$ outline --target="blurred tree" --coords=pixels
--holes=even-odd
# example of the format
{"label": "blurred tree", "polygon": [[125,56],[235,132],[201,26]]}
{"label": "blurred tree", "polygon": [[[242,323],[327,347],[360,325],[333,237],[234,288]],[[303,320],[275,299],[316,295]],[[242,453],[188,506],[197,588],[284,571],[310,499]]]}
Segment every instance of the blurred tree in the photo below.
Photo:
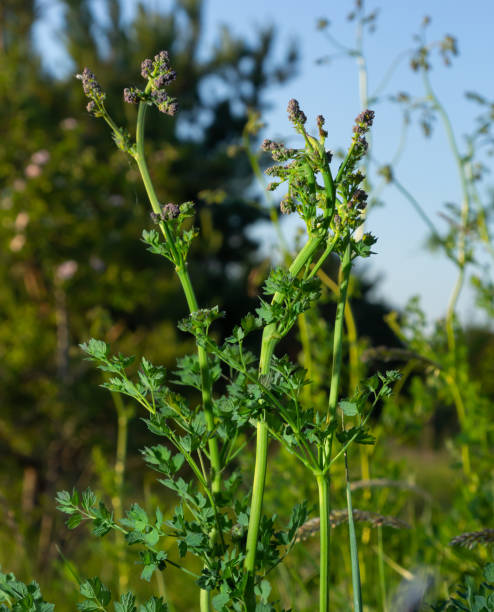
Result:
{"label": "blurred tree", "polygon": [[[149,209],[136,169],[114,146],[101,124],[85,113],[80,83],[71,75],[58,79],[41,67],[41,57],[32,44],[32,29],[38,17],[33,1],[6,0],[0,7],[0,94],[3,128],[0,143],[0,238],[2,253],[0,268],[0,453],[3,467],[0,482],[5,513],[0,514],[0,563],[21,574],[40,574],[54,554],[54,490],[73,485],[77,473],[83,486],[93,470],[87,461],[87,443],[113,450],[114,412],[109,399],[98,390],[94,370],[83,365],[77,344],[93,334],[113,343],[116,350],[147,355],[154,361],[171,366],[187,349],[174,324],[185,312],[184,299],[172,273],[161,259],[148,253],[138,239],[142,228],[150,226]],[[88,0],[64,0],[64,27],[60,35],[77,70],[89,65],[108,93],[108,106],[120,124],[134,125],[135,107],[123,106],[122,88],[140,82],[140,61],[166,48],[179,76],[173,91],[182,108],[177,121],[157,114],[149,119],[149,167],[164,201],[196,200],[201,234],[196,243],[191,270],[201,305],[218,303],[236,320],[249,306],[244,297],[248,271],[255,260],[257,245],[247,232],[264,214],[245,196],[252,177],[246,157],[230,153],[239,140],[249,106],[262,108],[265,88],[292,75],[297,56],[291,47],[279,66],[274,60],[274,30],[265,29],[252,44],[223,30],[209,56],[201,51],[203,2],[196,0],[176,1],[169,13],[153,13],[140,4],[131,23],[124,22],[118,0],[98,2],[98,18]],[[24,539],[25,555],[9,556],[11,537]]]}

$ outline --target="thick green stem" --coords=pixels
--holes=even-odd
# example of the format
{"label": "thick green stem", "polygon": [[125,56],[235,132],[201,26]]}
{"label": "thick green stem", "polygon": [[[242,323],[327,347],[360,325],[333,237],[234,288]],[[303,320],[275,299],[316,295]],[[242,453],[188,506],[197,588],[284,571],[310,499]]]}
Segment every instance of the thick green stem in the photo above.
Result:
{"label": "thick green stem", "polygon": [[361,585],[357,540],[353,515],[353,509],[348,466],[348,454],[345,450],[346,493],[348,517],[350,550],[352,573],[353,601],[354,603],[354,612],[362,612],[362,604]]}
{"label": "thick green stem", "polygon": [[200,593],[200,612],[210,612],[212,608],[211,607],[211,603],[210,592],[206,590],[201,590]]}
{"label": "thick green stem", "polygon": [[[328,405],[327,421],[336,419],[336,412],[340,382],[342,355],[344,320],[344,316],[348,286],[351,268],[351,244],[348,238],[348,243],[344,252],[340,273],[341,273],[341,280],[335,319],[333,343],[333,350],[332,369],[330,393]],[[331,454],[333,437],[331,436],[328,447],[325,454],[325,461],[331,459]]]}
{"label": "thick green stem", "polygon": [[[245,598],[248,611],[255,609],[254,583],[256,551],[260,524],[267,466],[268,436],[268,427],[264,417],[261,417],[257,424],[256,461],[255,465],[252,497],[246,546],[246,555],[244,566],[247,576],[245,591]],[[270,324],[264,328],[262,340],[259,368],[259,376],[265,375],[269,372],[270,362],[279,337],[276,331],[276,324]],[[312,236],[296,257],[289,268],[290,274],[295,277],[310,260],[322,241],[322,237]],[[276,293],[273,297],[272,303],[282,302],[283,294]]]}
{"label": "thick green stem", "polygon": [[319,600],[319,612],[329,612],[329,598],[330,590],[329,581],[330,559],[329,551],[330,545],[330,500],[329,479],[327,475],[320,473],[316,476],[318,485],[319,501],[320,531],[320,577]]}

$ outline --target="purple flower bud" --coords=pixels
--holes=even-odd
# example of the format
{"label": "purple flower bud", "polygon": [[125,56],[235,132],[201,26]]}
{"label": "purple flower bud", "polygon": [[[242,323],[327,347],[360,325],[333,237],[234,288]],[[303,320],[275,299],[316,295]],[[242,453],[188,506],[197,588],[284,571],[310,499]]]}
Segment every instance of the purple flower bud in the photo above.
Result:
{"label": "purple flower bud", "polygon": [[162,207],[161,218],[166,221],[177,218],[180,213],[180,207],[173,203],[168,203]]}
{"label": "purple flower bud", "polygon": [[160,220],[160,215],[154,212],[152,212],[151,211],[150,216],[152,220],[155,224],[158,224]]}
{"label": "purple flower bud", "polygon": [[261,145],[261,149],[266,152],[269,152],[271,149],[272,141],[268,139],[264,139]]}
{"label": "purple flower bud", "polygon": [[88,113],[92,114],[94,113],[96,109],[96,105],[94,101],[91,100],[88,104],[87,103],[86,109]]}
{"label": "purple flower bud", "polygon": [[307,120],[305,113],[301,110],[298,101],[294,99],[291,99],[288,104],[287,110],[289,119],[292,123],[305,124]]}
{"label": "purple flower bud", "polygon": [[169,55],[167,51],[163,50],[162,49],[154,58],[155,62],[163,64],[168,62],[169,60]]}
{"label": "purple flower bud", "polygon": [[355,118],[355,125],[353,130],[356,135],[363,135],[369,130],[372,125],[375,114],[373,110],[366,109]]}
{"label": "purple flower bud", "polygon": [[329,135],[327,131],[323,129],[323,127],[325,123],[325,119],[322,115],[318,115],[317,120],[316,119],[319,132],[319,134],[321,138],[325,138]]}
{"label": "purple flower bud", "polygon": [[91,97],[95,96],[97,97],[102,95],[102,91],[101,87],[96,79],[95,75],[85,66],[82,73],[75,76],[82,81],[83,90],[86,96]]}
{"label": "purple flower bud", "polygon": [[168,115],[173,116],[177,113],[179,107],[178,102],[174,101],[168,105],[167,111],[166,111]]}
{"label": "purple flower bud", "polygon": [[138,104],[138,103],[140,99],[140,95],[142,92],[133,88],[132,89],[126,88],[124,90],[124,100],[126,103],[133,104]]}
{"label": "purple flower bud", "polygon": [[292,197],[288,194],[281,200],[280,205],[280,210],[282,214],[290,214],[296,211],[296,204]]}
{"label": "purple flower bud", "polygon": [[368,194],[364,190],[360,189],[356,189],[352,195],[352,196],[348,202],[348,208],[355,208],[359,210],[363,210],[367,204]]}
{"label": "purple flower bud", "polygon": [[153,68],[153,63],[151,59],[145,59],[141,64],[141,74],[144,79],[149,78],[152,72]]}
{"label": "purple flower bud", "polygon": [[165,104],[168,101],[169,97],[166,91],[164,90],[156,90],[152,91],[151,96],[153,101],[157,106]]}
{"label": "purple flower bud", "polygon": [[167,86],[173,82],[176,78],[176,72],[172,70],[168,72],[161,74],[154,80],[153,85],[155,89],[160,89]]}

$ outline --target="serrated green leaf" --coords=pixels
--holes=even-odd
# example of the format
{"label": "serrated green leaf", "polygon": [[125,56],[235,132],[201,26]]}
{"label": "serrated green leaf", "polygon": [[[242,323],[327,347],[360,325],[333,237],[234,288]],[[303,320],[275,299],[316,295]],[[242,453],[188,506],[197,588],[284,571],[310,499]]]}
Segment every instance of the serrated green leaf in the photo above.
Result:
{"label": "serrated green leaf", "polygon": [[220,593],[212,598],[212,603],[215,609],[219,612],[221,612],[226,605],[230,600],[231,599],[230,595],[229,595],[225,593]]}
{"label": "serrated green leaf", "polygon": [[494,584],[494,563],[489,563],[484,567],[483,572],[484,579],[490,584]]}
{"label": "serrated green leaf", "polygon": [[359,414],[358,407],[356,403],[349,401],[347,401],[343,400],[339,402],[339,406],[345,416],[354,416],[358,414]]}

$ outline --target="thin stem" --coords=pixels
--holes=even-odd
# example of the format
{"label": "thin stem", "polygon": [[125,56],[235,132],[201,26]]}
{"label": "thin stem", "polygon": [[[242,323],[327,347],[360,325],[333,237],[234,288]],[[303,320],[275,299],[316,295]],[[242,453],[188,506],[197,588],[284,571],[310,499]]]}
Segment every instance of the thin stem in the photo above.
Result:
{"label": "thin stem", "polygon": [[[211,482],[212,495],[210,497],[215,514],[218,514],[215,501],[215,495],[221,491],[221,469],[220,454],[217,440],[214,434],[215,428],[212,404],[212,385],[207,354],[203,347],[197,346],[198,357],[201,380],[202,405],[207,429],[210,434],[208,442],[211,469],[212,473]],[[136,154],[135,158],[150,202],[154,212],[157,214],[161,213],[160,205],[147,166],[144,149],[144,131],[146,108],[146,104],[142,102],[139,105],[136,134]],[[170,248],[176,267],[176,272],[182,286],[190,312],[198,311],[198,304],[187,268],[182,256],[178,251],[167,223],[161,222],[160,228]],[[209,608],[209,592],[201,590],[200,595],[201,612],[207,612]],[[151,86],[149,81],[146,90]]]}
{"label": "thin stem", "polygon": [[[149,174],[144,152],[144,127],[146,107],[146,103],[140,103],[138,114],[136,137],[136,159],[145,187],[148,197],[154,212],[159,215],[161,211],[157,196]],[[177,251],[170,231],[166,223],[161,223],[160,227],[171,249],[177,267],[176,272],[182,286],[190,312],[198,311],[198,304],[186,265]],[[203,348],[199,346],[197,348],[201,378],[202,400],[206,423],[209,433],[214,434],[214,420],[212,410],[211,383],[207,354]],[[212,488],[214,494],[220,491],[220,475],[221,469],[220,456],[216,437],[210,436],[208,443],[213,474],[212,479]]]}
{"label": "thin stem", "polygon": [[385,578],[384,555],[383,547],[382,525],[377,525],[378,547],[377,551],[378,555],[378,560],[379,580],[380,586],[381,604],[381,608],[383,612],[388,612],[387,605],[386,581]]}
{"label": "thin stem", "polygon": [[353,515],[353,509],[350,483],[348,465],[348,452],[346,450],[345,452],[346,493],[347,501],[348,521],[351,563],[352,573],[353,598],[354,604],[354,612],[362,612],[362,602],[361,585],[358,552],[357,540]]}
{"label": "thin stem", "polygon": [[458,254],[457,259],[460,271],[448,305],[448,309],[446,317],[446,325],[449,349],[455,355],[456,349],[454,330],[454,319],[457,302],[464,283],[464,269],[466,262],[466,237],[467,225],[470,208],[470,196],[468,188],[468,183],[463,160],[458,148],[450,119],[445,109],[433,91],[426,69],[422,73],[424,84],[428,97],[432,102],[442,119],[443,123],[453,156],[456,162],[462,191],[461,222],[458,243]]}
{"label": "thin stem", "polygon": [[330,562],[330,557],[329,553],[330,545],[330,503],[329,476],[319,473],[316,477],[318,486],[319,500],[320,534],[320,576],[319,599],[319,612],[329,612],[330,592],[329,578]]}
{"label": "thin stem", "polygon": [[393,175],[392,179],[392,183],[401,194],[408,200],[419,216],[424,222],[427,226],[435,238],[439,239],[439,234],[435,226],[430,218],[426,213],[420,204],[416,199]]}
{"label": "thin stem", "polygon": [[[350,367],[349,386],[349,396],[353,393],[360,379],[360,365],[358,345],[358,336],[356,324],[351,306],[347,298],[344,311],[345,324],[346,328],[349,347],[349,363]],[[322,270],[318,270],[317,274],[323,283],[333,292],[335,296],[339,296],[340,289],[337,283]]]}
{"label": "thin stem", "polygon": [[[112,502],[116,521],[120,520],[123,516],[123,486],[124,480],[127,449],[128,428],[129,414],[122,400],[121,396],[117,393],[111,393],[117,412],[117,445],[114,469],[115,476],[114,481],[115,490]],[[128,568],[124,556],[124,542],[121,534],[115,531],[115,537],[118,549],[118,587],[120,595],[124,593],[127,589],[129,579]]]}
{"label": "thin stem", "polygon": [[[462,396],[454,376],[445,372],[444,377],[446,382],[450,388],[457,413],[459,424],[464,432],[467,426],[467,421],[465,407]],[[468,476],[471,472],[470,451],[467,443],[462,443],[460,447],[462,460],[462,466],[464,474]]]}

